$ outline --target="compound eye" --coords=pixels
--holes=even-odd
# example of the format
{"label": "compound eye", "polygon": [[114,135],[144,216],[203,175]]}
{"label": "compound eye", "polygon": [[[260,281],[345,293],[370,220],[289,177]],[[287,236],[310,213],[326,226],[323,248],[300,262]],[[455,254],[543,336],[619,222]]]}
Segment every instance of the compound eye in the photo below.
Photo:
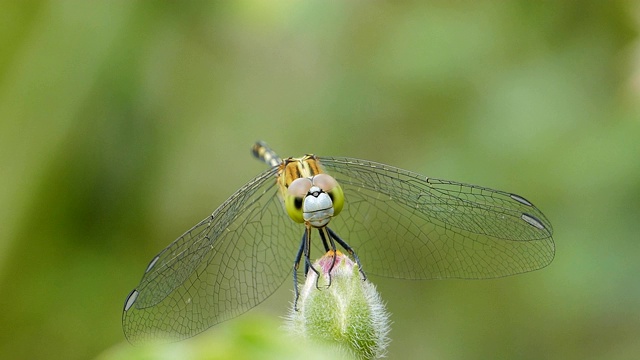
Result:
{"label": "compound eye", "polygon": [[298,178],[291,183],[287,189],[288,194],[297,198],[304,198],[312,186],[312,181],[308,178]]}
{"label": "compound eye", "polygon": [[338,215],[342,209],[344,204],[344,195],[343,191],[341,187],[335,179],[331,176],[327,174],[319,174],[313,177],[313,184],[321,189],[330,196],[333,203],[334,212],[333,216]]}
{"label": "compound eye", "polygon": [[312,180],[313,180],[313,185],[317,186],[321,189],[326,192],[329,192],[338,186],[338,184],[336,180],[331,176],[326,174],[319,174],[315,176],[314,176]]}
{"label": "compound eye", "polygon": [[298,178],[289,185],[284,196],[285,207],[289,215],[295,222],[302,223],[304,222],[303,212],[302,208],[304,199],[312,186],[312,181],[308,178]]}

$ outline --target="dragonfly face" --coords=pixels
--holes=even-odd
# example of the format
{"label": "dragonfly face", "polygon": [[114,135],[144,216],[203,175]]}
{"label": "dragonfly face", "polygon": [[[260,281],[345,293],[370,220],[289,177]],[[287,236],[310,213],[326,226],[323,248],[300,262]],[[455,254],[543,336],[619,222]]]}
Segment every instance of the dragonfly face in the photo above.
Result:
{"label": "dragonfly face", "polygon": [[[308,177],[300,177],[291,182],[286,188],[282,187],[281,192],[287,212],[294,221],[318,228],[327,225],[332,217],[339,214],[344,203],[344,195],[340,186],[334,178],[324,173],[322,173]],[[286,176],[279,175],[281,178]]]}
{"label": "dragonfly face", "polygon": [[303,211],[303,218],[305,222],[311,226],[318,228],[327,225],[334,214],[334,209],[333,202],[330,195],[322,189],[314,185],[309,189],[308,194],[304,197],[302,209]]}
{"label": "dragonfly face", "polygon": [[[256,143],[252,153],[271,167],[237,191],[215,211],[169,245],[150,261],[139,284],[126,298],[122,318],[125,335],[132,344],[151,340],[172,341],[193,336],[216,324],[244,313],[270,296],[292,273],[296,292],[298,264],[304,259],[304,274],[311,269],[311,257],[342,248],[360,265],[360,258],[368,274],[405,279],[434,279],[451,278],[474,279],[494,278],[532,271],[547,266],[553,259],[555,252],[551,225],[543,213],[524,197],[512,193],[451,181],[432,178],[384,164],[344,157],[318,157],[311,155],[283,160],[263,143]],[[319,238],[311,240],[314,232]]]}

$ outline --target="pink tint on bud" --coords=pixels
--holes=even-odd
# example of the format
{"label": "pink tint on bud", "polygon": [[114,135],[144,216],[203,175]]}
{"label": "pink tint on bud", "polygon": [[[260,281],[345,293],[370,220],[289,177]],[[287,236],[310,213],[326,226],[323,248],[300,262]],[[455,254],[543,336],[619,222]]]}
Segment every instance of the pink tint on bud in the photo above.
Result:
{"label": "pink tint on bud", "polygon": [[[339,251],[334,251],[336,252],[330,250],[322,257],[315,263],[318,265],[322,274],[324,275],[328,274],[328,273],[331,268],[332,275],[336,270],[343,263],[347,266],[349,270],[353,269],[355,264],[350,258]],[[335,264],[334,261],[334,256],[335,258]]]}

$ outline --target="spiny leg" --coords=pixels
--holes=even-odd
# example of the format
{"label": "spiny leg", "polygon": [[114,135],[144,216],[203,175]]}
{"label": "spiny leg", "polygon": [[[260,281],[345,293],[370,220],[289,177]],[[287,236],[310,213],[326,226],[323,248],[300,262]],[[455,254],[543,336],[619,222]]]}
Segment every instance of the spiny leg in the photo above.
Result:
{"label": "spiny leg", "polygon": [[[307,241],[308,235],[308,231],[305,230],[303,234],[301,242],[294,261],[293,270],[294,293],[295,295],[294,306],[294,310],[297,311],[297,303],[299,296],[297,273],[304,248]],[[305,277],[306,275],[307,267],[307,263],[305,261]]]}
{"label": "spiny leg", "polygon": [[[367,279],[367,277],[361,265],[359,258],[353,249],[342,239],[332,230],[328,227],[325,227],[328,233],[332,243],[333,243],[333,239],[334,240],[340,244],[350,255],[352,255],[355,261],[359,268],[359,270],[363,278],[363,281]],[[335,249],[335,244],[334,247]]]}
{"label": "spiny leg", "polygon": [[[320,236],[322,240],[325,251],[326,252],[328,252],[332,249],[329,247],[329,243],[327,241],[327,237],[323,232],[324,228],[319,228],[318,230],[320,234]],[[335,247],[334,245],[334,249],[335,251]]]}
{"label": "spiny leg", "polygon": [[[297,273],[299,265],[304,253],[305,265],[305,271],[304,273],[306,278],[309,269],[313,270],[317,274],[318,278],[320,275],[318,271],[314,268],[309,259],[310,253],[310,235],[311,233],[310,228],[306,228],[303,234],[300,246],[296,255],[293,268],[294,290],[295,297],[294,304],[294,310],[297,311],[297,303],[299,296]],[[317,282],[316,285],[317,288]]]}
{"label": "spiny leg", "polygon": [[332,256],[332,262],[329,268],[327,273],[328,277],[328,283],[327,288],[331,286],[332,280],[331,272],[335,265],[337,257],[337,251],[335,243],[333,239],[330,235],[326,235],[325,232],[327,228],[323,226],[323,228],[318,229],[319,234],[322,239],[326,252],[331,252]]}
{"label": "spiny leg", "polygon": [[[310,258],[311,244],[311,227],[307,226],[305,230],[307,234],[307,240],[305,244],[304,254],[305,258],[305,279],[306,277],[309,269],[310,269],[316,273],[318,280],[320,276],[320,272],[316,269],[314,267],[311,262]],[[318,285],[318,281],[316,281],[316,288],[320,289],[319,288]]]}

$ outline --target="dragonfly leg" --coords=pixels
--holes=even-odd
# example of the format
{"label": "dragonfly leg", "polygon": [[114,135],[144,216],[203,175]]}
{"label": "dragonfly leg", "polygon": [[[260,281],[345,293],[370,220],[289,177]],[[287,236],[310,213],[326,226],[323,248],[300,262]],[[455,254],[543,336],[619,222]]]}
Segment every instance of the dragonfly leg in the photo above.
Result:
{"label": "dragonfly leg", "polygon": [[[332,253],[332,262],[327,273],[328,277],[328,283],[327,288],[331,286],[332,279],[331,275],[331,271],[332,271],[335,265],[337,257],[336,250],[336,246],[334,240],[330,236],[325,234],[326,230],[326,226],[325,228],[318,229],[320,236],[322,239],[326,251]],[[327,237],[328,239],[330,241],[327,241]]]}
{"label": "dragonfly leg", "polygon": [[[320,291],[319,284],[320,276],[320,272],[313,266],[310,259],[311,239],[311,228],[307,227],[305,230],[306,237],[306,241],[303,241],[304,250],[305,266],[305,277],[307,276],[309,269],[313,271],[317,276],[316,281],[316,288]],[[302,239],[305,240],[305,238]]]}
{"label": "dragonfly leg", "polygon": [[367,277],[361,265],[359,258],[353,249],[342,239],[332,230],[328,227],[325,227],[332,241],[334,240],[340,244],[350,255],[352,255],[355,261],[359,268],[359,270],[363,278],[363,281],[367,279]]}
{"label": "dragonfly leg", "polygon": [[304,271],[305,279],[309,270],[309,269],[315,272],[317,276],[316,286],[319,290],[318,283],[321,274],[314,268],[310,261],[310,236],[311,232],[310,228],[306,228],[304,232],[302,238],[300,246],[298,250],[294,261],[293,270],[294,292],[295,297],[294,304],[294,310],[298,310],[297,306],[297,302],[299,298],[298,280],[297,273],[301,261],[304,256],[304,263],[305,269]]}
{"label": "dragonfly leg", "polygon": [[[324,232],[324,228],[319,228],[318,230],[324,246],[325,252],[329,252],[332,248],[330,248],[329,244],[327,241],[327,237]],[[335,250],[335,246],[334,247],[333,245],[333,250]]]}
{"label": "dragonfly leg", "polygon": [[[293,270],[294,293],[295,295],[294,306],[294,310],[297,311],[297,303],[299,296],[298,282],[297,275],[299,266],[305,246],[307,242],[308,235],[308,231],[304,231],[301,242],[294,261]],[[305,278],[308,264],[305,260]]]}

